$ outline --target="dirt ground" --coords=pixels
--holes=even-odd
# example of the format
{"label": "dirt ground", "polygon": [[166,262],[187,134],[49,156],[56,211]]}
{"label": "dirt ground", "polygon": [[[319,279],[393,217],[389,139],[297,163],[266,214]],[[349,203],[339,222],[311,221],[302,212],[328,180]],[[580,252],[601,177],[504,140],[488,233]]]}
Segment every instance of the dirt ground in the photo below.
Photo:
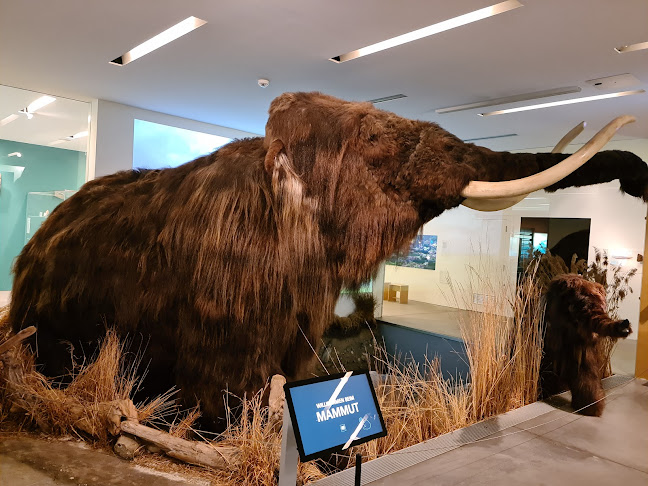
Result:
{"label": "dirt ground", "polygon": [[161,472],[142,465],[140,461],[131,462],[123,460],[104,450],[95,449],[87,444],[72,438],[62,439],[49,439],[32,436],[15,435],[17,436],[0,436],[0,484],[4,486],[51,486],[55,485],[122,486],[174,486],[190,484],[197,485],[210,485],[208,480],[189,477],[185,474]]}

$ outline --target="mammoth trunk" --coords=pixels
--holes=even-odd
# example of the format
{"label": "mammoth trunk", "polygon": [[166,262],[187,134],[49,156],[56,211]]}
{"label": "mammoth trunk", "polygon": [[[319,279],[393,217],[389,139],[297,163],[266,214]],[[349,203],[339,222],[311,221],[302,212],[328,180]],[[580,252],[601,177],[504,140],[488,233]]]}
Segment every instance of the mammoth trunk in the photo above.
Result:
{"label": "mammoth trunk", "polygon": [[[556,182],[548,186],[544,189],[549,192],[570,187],[578,187],[608,182],[619,179],[621,190],[632,196],[639,197],[648,202],[648,166],[636,155],[627,151],[612,150],[597,153],[585,164]],[[570,154],[552,153],[540,153],[536,154],[526,153],[495,152],[479,147],[479,155],[473,159],[476,164],[472,164],[477,170],[476,180],[491,181],[510,181],[527,177],[555,166],[568,158]],[[519,184],[525,184],[522,179]]]}

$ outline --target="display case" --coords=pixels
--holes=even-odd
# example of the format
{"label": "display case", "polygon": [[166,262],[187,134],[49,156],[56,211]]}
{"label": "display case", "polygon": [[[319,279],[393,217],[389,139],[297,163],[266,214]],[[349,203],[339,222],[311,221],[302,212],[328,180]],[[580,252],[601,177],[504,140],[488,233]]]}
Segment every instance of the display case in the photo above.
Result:
{"label": "display case", "polygon": [[77,191],[71,190],[55,190],[57,191],[37,192],[29,192],[27,196],[25,234],[25,243],[27,243],[43,222],[51,213],[54,209],[59,204],[64,200],[72,196]]}

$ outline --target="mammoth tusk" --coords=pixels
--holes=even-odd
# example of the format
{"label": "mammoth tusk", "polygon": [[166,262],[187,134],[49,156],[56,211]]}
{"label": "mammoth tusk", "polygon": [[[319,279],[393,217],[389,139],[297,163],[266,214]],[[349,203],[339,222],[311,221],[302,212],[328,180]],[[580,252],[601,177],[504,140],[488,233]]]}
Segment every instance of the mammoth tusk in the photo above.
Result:
{"label": "mammoth tusk", "polygon": [[479,181],[471,181],[461,194],[464,198],[486,199],[499,198],[507,198],[525,195],[538,190],[543,189],[557,182],[573,172],[580,167],[598,152],[612,137],[619,128],[636,120],[633,116],[626,115],[615,118],[602,129],[579,150],[558,164],[543,171],[524,178],[508,181],[493,182]]}
{"label": "mammoth tusk", "polygon": [[475,210],[488,212],[502,210],[513,206],[524,199],[529,194],[518,195],[520,196],[498,198],[485,198],[481,199],[477,198],[467,198],[461,203],[462,205]]}
{"label": "mammoth tusk", "polygon": [[[474,210],[485,211],[496,211],[509,208],[521,201],[529,194],[518,195],[520,196],[499,198],[486,198],[482,199],[474,198],[467,198],[461,204]],[[586,126],[586,122],[584,121],[577,125],[564,136],[561,139],[556,145],[551,153],[561,153],[567,145],[568,145],[583,131]]]}
{"label": "mammoth tusk", "polygon": [[564,136],[556,145],[552,151],[552,153],[561,153],[567,145],[573,141],[579,134],[583,132],[583,131],[586,126],[586,122],[584,121],[577,125]]}

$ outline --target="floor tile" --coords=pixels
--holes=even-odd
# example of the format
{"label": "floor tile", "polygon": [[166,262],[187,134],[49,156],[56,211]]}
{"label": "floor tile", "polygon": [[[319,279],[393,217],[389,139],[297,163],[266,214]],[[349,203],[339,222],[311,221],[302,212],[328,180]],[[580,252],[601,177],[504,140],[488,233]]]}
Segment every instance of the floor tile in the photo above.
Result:
{"label": "floor tile", "polygon": [[628,384],[609,390],[603,417],[582,417],[563,426],[547,433],[544,437],[569,447],[579,449],[595,455],[648,473],[648,388],[643,380],[634,380]]}

